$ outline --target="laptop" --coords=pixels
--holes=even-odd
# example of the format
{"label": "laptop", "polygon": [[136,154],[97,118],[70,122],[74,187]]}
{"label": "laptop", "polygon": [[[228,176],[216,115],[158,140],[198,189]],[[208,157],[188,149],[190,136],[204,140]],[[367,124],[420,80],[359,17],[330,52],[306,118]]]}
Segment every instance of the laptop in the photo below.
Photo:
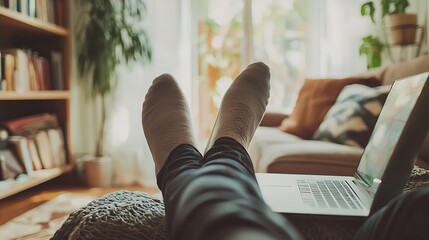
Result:
{"label": "laptop", "polygon": [[399,80],[394,82],[376,124],[370,139],[362,155],[358,168],[353,176],[338,176],[314,175],[257,173],[257,179],[264,199],[274,212],[311,216],[333,216],[366,217],[370,215],[387,204],[391,199],[402,193],[405,185],[409,178],[415,161],[429,127],[429,73],[425,73]]}

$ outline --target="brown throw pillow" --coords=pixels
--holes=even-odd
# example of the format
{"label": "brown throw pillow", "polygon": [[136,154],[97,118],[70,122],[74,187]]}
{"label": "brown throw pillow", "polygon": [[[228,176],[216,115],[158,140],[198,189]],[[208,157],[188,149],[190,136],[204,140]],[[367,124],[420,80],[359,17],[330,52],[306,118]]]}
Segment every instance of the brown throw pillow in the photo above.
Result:
{"label": "brown throw pillow", "polygon": [[347,85],[354,84],[361,84],[372,87],[379,86],[380,83],[374,78],[347,78],[343,79],[329,79],[307,80],[306,79],[299,93],[296,105],[291,115],[287,118],[283,120],[279,128],[283,131],[297,136],[304,139],[311,139],[311,138],[323,120],[325,115],[334,103],[342,89]]}

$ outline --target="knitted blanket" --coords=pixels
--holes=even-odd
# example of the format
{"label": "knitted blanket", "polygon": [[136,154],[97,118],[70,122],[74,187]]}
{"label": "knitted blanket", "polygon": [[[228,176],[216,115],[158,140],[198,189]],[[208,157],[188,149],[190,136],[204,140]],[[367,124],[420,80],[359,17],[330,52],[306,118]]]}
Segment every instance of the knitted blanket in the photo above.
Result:
{"label": "knitted blanket", "polygon": [[[91,202],[86,206],[72,213],[55,234],[53,240],[77,239],[84,240],[134,239],[145,240],[167,240],[168,238],[165,231],[164,206],[162,201],[148,194],[141,192],[118,191],[107,195]],[[291,219],[292,222],[307,239],[351,239],[359,227],[361,223],[341,221],[311,220],[303,220]],[[405,191],[414,190],[429,184],[429,171],[423,169],[418,167],[414,167],[412,174],[408,183],[405,188]]]}

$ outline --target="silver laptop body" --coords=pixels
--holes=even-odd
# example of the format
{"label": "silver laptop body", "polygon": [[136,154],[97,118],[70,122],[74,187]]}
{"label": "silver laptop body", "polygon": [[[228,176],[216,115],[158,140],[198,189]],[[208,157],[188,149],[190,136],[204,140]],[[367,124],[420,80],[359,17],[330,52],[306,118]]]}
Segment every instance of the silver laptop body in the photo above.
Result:
{"label": "silver laptop body", "polygon": [[260,173],[256,174],[263,198],[273,211],[284,213],[312,215],[349,216],[365,217],[384,206],[393,198],[401,193],[409,177],[418,153],[429,127],[429,83],[428,79],[429,73],[424,73],[397,81],[393,84],[376,124],[371,137],[364,151],[354,176],[338,176]]}

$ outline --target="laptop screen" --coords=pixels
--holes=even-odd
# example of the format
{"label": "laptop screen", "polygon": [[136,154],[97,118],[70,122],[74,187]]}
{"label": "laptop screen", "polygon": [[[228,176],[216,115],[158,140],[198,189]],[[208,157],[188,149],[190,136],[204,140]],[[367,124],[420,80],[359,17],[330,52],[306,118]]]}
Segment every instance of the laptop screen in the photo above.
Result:
{"label": "laptop screen", "polygon": [[369,192],[373,197],[382,180],[381,179],[395,148],[404,129],[404,127],[420,95],[425,83],[421,78],[427,78],[427,74],[423,74],[397,81],[393,84],[376,124],[369,142],[365,149],[358,167],[357,172],[360,176],[369,186]]}

